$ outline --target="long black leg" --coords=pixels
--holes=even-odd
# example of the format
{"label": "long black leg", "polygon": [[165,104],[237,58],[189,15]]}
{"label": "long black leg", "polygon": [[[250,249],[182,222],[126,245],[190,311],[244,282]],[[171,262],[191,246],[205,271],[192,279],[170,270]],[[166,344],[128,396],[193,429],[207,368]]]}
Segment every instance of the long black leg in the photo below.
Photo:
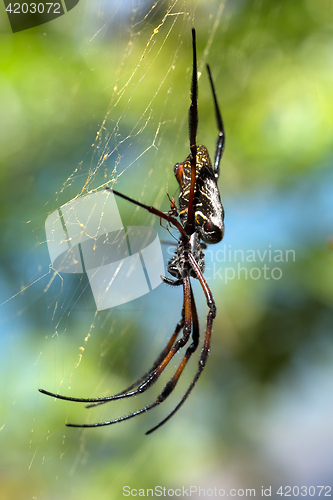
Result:
{"label": "long black leg", "polygon": [[[213,320],[213,316],[210,311],[207,317],[207,322],[205,340],[201,353],[199,360],[198,367],[197,371],[189,387],[179,403],[177,405],[160,423],[151,429],[146,433],[147,435],[155,431],[170,419],[180,408],[184,403],[193,389],[201,374],[204,368],[209,354],[210,349],[212,326]],[[187,349],[189,350],[191,346]]]}
{"label": "long black leg", "polygon": [[[76,427],[85,428],[98,427],[110,425],[126,420],[130,419],[155,407],[165,400],[173,390],[183,370],[190,355],[194,351],[190,346],[187,350],[185,355],[174,376],[165,386],[162,391],[154,402],[137,411],[119,418],[109,421],[92,424],[65,424],[69,427]],[[183,337],[179,339],[169,353],[170,359],[172,358],[171,354],[177,344],[180,346],[178,348],[174,353],[181,347],[187,343],[191,332],[192,318],[192,313],[194,312],[195,319],[194,320],[194,329],[197,333],[194,335],[198,337],[199,333],[198,321],[192,289],[190,283],[189,278],[185,277],[183,281],[184,293],[184,322]],[[188,350],[192,350],[192,351],[189,355]],[[158,368],[162,367],[163,361],[162,363]],[[169,357],[167,356],[163,362]]]}
{"label": "long black leg", "polygon": [[[153,364],[152,368],[139,379],[121,392],[116,394],[116,397],[126,393],[130,391],[135,387],[136,387],[144,381],[149,378],[149,377],[160,364],[170,351],[179,334],[179,333],[184,326],[184,310],[182,313],[182,319],[178,323],[174,332],[167,345],[160,354]],[[85,406],[88,408],[94,407],[109,402],[110,400],[101,401]]]}
{"label": "long black leg", "polygon": [[[198,346],[199,340],[199,325],[197,312],[194,298],[193,293],[191,288],[191,296],[192,318],[193,332],[192,330],[193,343],[189,346],[181,363],[171,382],[172,389],[174,388],[191,355],[195,352]],[[200,375],[196,375],[189,388],[181,400],[171,413],[170,413],[158,424],[145,433],[147,435],[158,429],[160,427],[165,423],[175,414],[185,401],[193,388],[196,382]],[[200,367],[200,360],[199,365]]]}
{"label": "long black leg", "polygon": [[189,129],[190,149],[191,153],[190,157],[191,163],[191,179],[187,218],[187,232],[190,236],[194,231],[194,215],[195,211],[194,206],[194,195],[196,175],[196,154],[197,150],[196,143],[196,139],[198,123],[198,116],[197,103],[198,95],[197,72],[196,40],[195,28],[192,28],[192,48],[193,56],[192,71],[191,94],[191,104],[189,110]]}
{"label": "long black leg", "polygon": [[[207,303],[209,307],[209,311],[207,317],[205,340],[200,356],[197,371],[190,385],[181,400],[173,410],[157,425],[148,431],[146,434],[149,434],[156,430],[169,420],[180,408],[184,403],[193,389],[201,374],[204,368],[209,355],[211,340],[212,327],[213,321],[216,315],[216,306],[211,292],[192,254],[189,254],[189,259],[191,266],[197,275],[198,279],[199,279],[206,297]],[[192,347],[190,346],[188,350]]]}
{"label": "long black leg", "polygon": [[216,144],[215,153],[214,166],[214,170],[215,178],[218,179],[219,175],[219,168],[221,159],[223,154],[225,142],[225,134],[221,115],[218,103],[214,85],[213,80],[211,74],[209,65],[207,64],[206,66],[211,86],[214,102],[217,125],[219,132]]}
{"label": "long black leg", "polygon": [[[186,344],[189,336],[188,327],[182,338],[175,343],[177,337],[181,329],[185,329],[185,313],[185,303],[182,312],[182,318],[177,325],[175,330],[171,338],[166,347],[159,356],[151,369],[146,374],[133,384],[123,391],[111,396],[96,398],[77,398],[65,396],[47,391],[43,389],[37,389],[43,394],[63,400],[75,402],[92,403],[87,408],[100,405],[112,401],[132,397],[141,393],[148,389],[152,385],[154,384],[172,358],[178,351],[182,347]],[[136,387],[133,391],[132,389]]]}
{"label": "long black leg", "polygon": [[184,230],[184,229],[177,219],[151,206],[146,205],[123,194],[115,190],[108,187],[105,187],[105,189],[113,193],[117,196],[122,198],[140,207],[145,209],[151,213],[167,221],[175,226],[186,239],[188,237],[187,236]]}
{"label": "long black leg", "polygon": [[192,52],[193,56],[192,67],[191,93],[191,102],[189,110],[189,130],[190,148],[196,144],[196,139],[198,123],[198,112],[197,108],[198,94],[197,69],[196,39],[196,33],[194,28],[192,28]]}

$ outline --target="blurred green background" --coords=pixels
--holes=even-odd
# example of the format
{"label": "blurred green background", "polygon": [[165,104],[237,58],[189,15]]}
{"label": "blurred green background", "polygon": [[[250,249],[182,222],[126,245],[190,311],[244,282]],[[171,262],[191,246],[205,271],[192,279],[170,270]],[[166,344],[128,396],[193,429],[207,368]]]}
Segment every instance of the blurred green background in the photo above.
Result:
{"label": "blurred green background", "polygon": [[[194,486],[207,490],[256,488],[256,497],[261,496],[261,487],[272,487],[272,498],[280,498],[278,486],[332,486],[333,450],[333,340],[332,336],[333,230],[333,3],[328,0],[258,0],[174,2],[82,1],[72,11],[51,23],[12,35],[6,13],[1,5],[0,70],[1,306],[0,499],[122,499],[124,486],[147,489],[159,486],[173,489]],[[166,192],[178,197],[172,166],[189,155],[187,124],[191,70],[191,26],[197,29],[199,84],[199,119],[198,142],[207,145],[213,157],[217,131],[205,63],[211,66],[226,131],[226,146],[219,184],[226,212],[225,240],[207,251],[207,279],[215,296],[218,312],[214,327],[211,353],[206,369],[186,405],[162,428],[148,437],[143,434],[174,408],[190,381],[198,362],[194,359],[170,399],[152,412],[115,426],[86,430],[65,428],[65,421],[81,423],[108,420],[140,408],[154,399],[180,360],[176,359],[159,385],[136,399],[112,403],[87,411],[83,405],[50,399],[37,392],[38,387],[75,396],[90,397],[116,393],[144,374],[165,344],[180,317],[182,291],[162,285],[144,297],[110,310],[97,312],[86,275],[53,275],[43,226],[48,215],[73,198],[115,179],[118,190],[166,211],[170,208]],[[154,217],[121,200],[118,205],[125,225],[155,226],[163,241],[171,238]],[[207,309],[201,288],[193,283],[203,333]],[[302,489],[302,496],[317,496],[318,491]],[[241,255],[254,257],[242,263]]]}

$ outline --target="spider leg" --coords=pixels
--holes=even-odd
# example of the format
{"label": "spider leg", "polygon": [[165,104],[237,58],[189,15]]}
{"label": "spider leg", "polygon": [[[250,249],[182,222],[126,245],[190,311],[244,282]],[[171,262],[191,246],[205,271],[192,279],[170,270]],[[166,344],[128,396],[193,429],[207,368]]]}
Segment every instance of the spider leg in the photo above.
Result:
{"label": "spider leg", "polygon": [[[47,391],[43,389],[38,389],[41,393],[58,399],[75,402],[92,403],[94,404],[88,406],[93,406],[111,401],[132,397],[146,391],[150,386],[154,384],[168,364],[178,351],[181,348],[186,344],[189,338],[191,327],[191,312],[186,300],[187,294],[190,298],[190,289],[186,292],[186,285],[188,284],[183,282],[184,290],[184,301],[182,314],[182,318],[177,325],[176,329],[167,346],[156,361],[161,361],[155,366],[155,361],[153,368],[143,377],[133,384],[126,390],[111,396],[96,398],[77,398],[65,396]],[[181,329],[183,329],[183,336],[177,341],[175,341]]]}
{"label": "spider leg", "polygon": [[[86,406],[88,408],[96,406],[115,400],[133,396],[140,392],[145,392],[139,390],[140,385],[144,385],[148,380],[152,378],[152,375],[169,353],[177,338],[181,330],[184,326],[184,309],[183,307],[182,318],[178,323],[174,332],[167,345],[155,361],[151,369],[143,376],[124,390],[114,395],[100,398],[77,398],[65,396],[47,391],[43,389],[37,389],[42,393],[55,398],[58,399],[75,402],[88,402],[93,403]],[[159,378],[154,376],[154,380],[149,384],[147,388]],[[135,387],[139,386],[135,391],[130,391]],[[177,350],[181,347],[180,345]]]}
{"label": "spider leg", "polygon": [[223,154],[225,142],[225,134],[221,115],[218,103],[214,85],[213,80],[211,74],[209,65],[207,64],[206,66],[209,78],[213,96],[215,108],[215,113],[216,117],[217,125],[219,132],[216,144],[215,153],[214,166],[214,170],[215,178],[218,179],[219,175],[219,167],[221,159]]}
{"label": "spider leg", "polygon": [[192,48],[193,56],[192,71],[191,94],[191,104],[189,110],[189,133],[191,157],[191,179],[187,218],[188,234],[192,234],[194,231],[194,196],[196,176],[196,154],[197,150],[196,143],[196,139],[198,123],[198,115],[197,104],[198,94],[197,71],[196,39],[195,29],[192,27]]}
{"label": "spider leg", "polygon": [[[147,435],[156,430],[169,420],[180,408],[184,403],[193,389],[201,374],[204,368],[209,355],[211,339],[212,327],[213,321],[216,315],[216,308],[213,296],[192,254],[189,252],[189,261],[199,280],[204,291],[209,309],[207,317],[205,340],[200,356],[197,371],[191,383],[183,397],[174,409],[158,424],[147,432]],[[192,344],[187,351],[191,350]],[[194,297],[193,302],[194,304]]]}
{"label": "spider leg", "polygon": [[216,315],[216,308],[215,303],[212,292],[211,291],[204,277],[202,272],[199,267],[192,253],[190,251],[188,255],[189,262],[197,277],[203,289],[204,293],[206,297],[207,304],[210,310],[208,314],[212,314],[212,318],[214,319]]}
{"label": "spider leg", "polygon": [[183,284],[183,280],[181,279],[177,279],[175,280],[171,278],[165,276],[161,276],[162,281],[167,284],[173,286],[179,286]]}
{"label": "spider leg", "polygon": [[122,198],[128,201],[145,209],[151,213],[167,221],[177,227],[177,228],[181,234],[186,238],[186,234],[183,227],[182,226],[179,221],[172,216],[161,211],[151,206],[146,205],[127,196],[115,190],[105,186],[105,190],[107,190],[113,193],[117,196]]}
{"label": "spider leg", "polygon": [[199,330],[198,319],[192,290],[188,276],[183,279],[184,295],[184,302],[183,306],[184,316],[183,337],[177,341],[162,362],[153,373],[156,378],[151,381],[148,378],[147,388],[156,381],[160,374],[164,369],[167,364],[178,350],[186,344],[190,336],[192,322],[193,324],[193,332],[194,341],[188,349],[174,376],[172,378],[164,387],[162,391],[154,402],[135,412],[113,420],[91,424],[65,424],[69,427],[78,427],[82,428],[99,427],[110,425],[130,419],[155,407],[164,401],[168,397],[175,387],[188,359],[198,344]]}
{"label": "spider leg", "polygon": [[[182,319],[178,323],[172,336],[169,341],[167,345],[160,354],[153,364],[152,368],[147,372],[139,379],[121,392],[116,394],[115,396],[120,396],[128,392],[140,384],[144,381],[149,378],[149,377],[160,364],[170,351],[179,334],[179,333],[184,326],[184,310],[182,313]],[[89,408],[104,404],[111,400],[104,400],[106,401],[101,401],[87,405],[86,408]]]}
{"label": "spider leg", "polygon": [[[160,423],[148,431],[146,432],[146,436],[156,430],[169,420],[180,408],[184,403],[193,389],[201,374],[205,366],[209,354],[210,346],[213,318],[209,311],[207,318],[207,322],[205,340],[201,353],[199,360],[198,367],[197,371],[189,387],[179,403],[177,405]],[[194,352],[196,346],[195,346],[192,352]],[[187,349],[189,350],[193,344]]]}

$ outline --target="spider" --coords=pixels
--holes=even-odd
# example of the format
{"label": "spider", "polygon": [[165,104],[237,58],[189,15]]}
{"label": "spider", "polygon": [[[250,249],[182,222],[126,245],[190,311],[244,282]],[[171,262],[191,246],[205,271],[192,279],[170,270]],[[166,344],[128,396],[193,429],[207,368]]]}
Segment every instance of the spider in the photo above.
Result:
{"label": "spider", "polygon": [[216,315],[216,307],[212,293],[203,275],[205,266],[204,253],[207,244],[214,244],[222,240],[224,233],[224,212],[217,183],[219,175],[219,167],[224,148],[225,137],[222,119],[209,66],[206,66],[213,96],[218,133],[215,151],[214,165],[212,165],[206,146],[196,144],[198,120],[197,102],[198,96],[196,42],[196,32],[192,28],[192,48],[193,54],[191,92],[191,102],[189,110],[189,129],[190,153],[184,161],[174,166],[174,172],[179,185],[178,218],[175,209],[175,203],[171,201],[171,210],[167,213],[137,201],[115,190],[108,189],[118,196],[141,207],[177,228],[180,234],[174,256],[168,262],[167,269],[172,278],[161,276],[162,280],[170,286],[183,286],[183,303],[181,317],[167,345],[155,361],[151,369],[142,377],[125,390],[112,396],[96,398],[76,398],[64,396],[40,389],[41,393],[60,399],[69,401],[90,403],[87,408],[100,405],[107,402],[130,397],[143,393],[155,383],[175,354],[192,340],[172,378],[168,381],[154,402],[133,413],[108,421],[91,424],[65,424],[70,427],[98,427],[114,424],[137,416],[159,405],[172,393],[186,365],[198,346],[199,340],[199,321],[190,278],[198,279],[205,295],[208,308],[205,337],[195,375],[184,395],[174,409],[159,423],[145,434],[150,434],[169,420],[185,402],[199,378],[206,364],[210,349],[213,320]]}

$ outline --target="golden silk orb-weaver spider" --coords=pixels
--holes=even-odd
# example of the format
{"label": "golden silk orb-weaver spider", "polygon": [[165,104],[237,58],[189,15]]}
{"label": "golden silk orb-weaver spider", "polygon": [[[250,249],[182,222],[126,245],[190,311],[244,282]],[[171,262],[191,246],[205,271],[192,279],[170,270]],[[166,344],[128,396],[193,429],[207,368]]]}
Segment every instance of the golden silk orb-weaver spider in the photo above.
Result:
{"label": "golden silk orb-weaver spider", "polygon": [[162,403],[173,391],[186,365],[199,344],[199,321],[190,279],[198,279],[205,295],[208,308],[205,337],[196,372],[192,381],[176,407],[158,424],[145,434],[149,434],[163,425],[176,413],[186,400],[199,378],[206,364],[210,349],[213,320],[216,315],[216,307],[212,293],[204,277],[205,260],[203,251],[207,244],[219,243],[224,236],[224,211],[217,184],[220,163],[224,148],[225,136],[221,115],[209,66],[207,64],[207,70],[213,97],[218,133],[215,151],[214,165],[205,146],[196,144],[198,121],[197,101],[198,97],[196,41],[195,28],[192,28],[192,48],[193,54],[191,92],[191,102],[189,110],[189,131],[190,153],[184,161],[174,166],[174,172],[179,185],[178,214],[173,201],[171,203],[171,211],[166,214],[155,208],[134,200],[115,190],[111,190],[115,195],[139,206],[166,221],[178,229],[180,234],[174,256],[168,262],[167,269],[172,278],[161,276],[162,280],[170,286],[183,286],[183,301],[181,317],[167,345],[155,361],[151,369],[142,377],[125,390],[112,396],[93,398],[76,398],[64,396],[40,389],[41,393],[63,400],[88,403],[87,408],[138,395],[144,392],[154,384],[177,352],[187,346],[185,353],[173,376],[166,384],[154,402],[130,414],[108,421],[91,424],[66,424],[67,426],[85,428],[106,426],[124,421],[146,412]]}

